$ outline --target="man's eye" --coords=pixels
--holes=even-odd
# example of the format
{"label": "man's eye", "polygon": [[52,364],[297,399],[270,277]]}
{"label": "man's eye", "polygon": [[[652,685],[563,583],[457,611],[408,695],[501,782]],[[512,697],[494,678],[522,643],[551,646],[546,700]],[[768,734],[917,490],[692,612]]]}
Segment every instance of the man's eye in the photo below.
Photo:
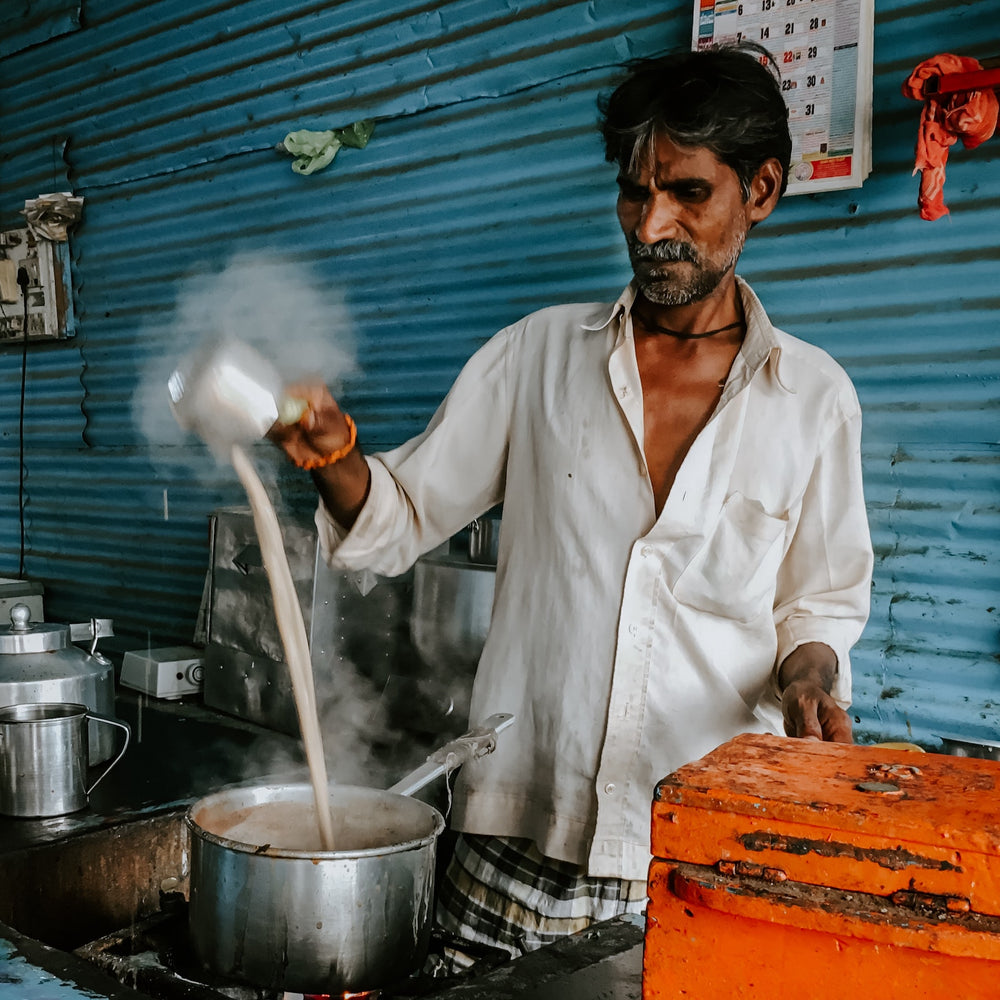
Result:
{"label": "man's eye", "polygon": [[703,185],[697,184],[679,185],[675,187],[674,192],[676,196],[682,201],[694,203],[706,200],[710,194],[710,189]]}
{"label": "man's eye", "polygon": [[620,196],[627,201],[644,201],[648,195],[647,189],[638,184],[619,177],[618,183]]}

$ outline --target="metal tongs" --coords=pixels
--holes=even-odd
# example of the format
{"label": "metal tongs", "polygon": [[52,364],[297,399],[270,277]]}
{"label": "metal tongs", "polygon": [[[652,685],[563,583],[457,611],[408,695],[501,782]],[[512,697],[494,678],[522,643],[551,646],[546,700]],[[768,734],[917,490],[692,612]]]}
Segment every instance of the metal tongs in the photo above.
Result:
{"label": "metal tongs", "polygon": [[422,765],[387,790],[405,796],[412,795],[442,775],[448,775],[464,764],[487,755],[495,749],[498,734],[513,724],[514,716],[508,713],[498,713],[487,718],[482,724],[443,746],[431,754]]}

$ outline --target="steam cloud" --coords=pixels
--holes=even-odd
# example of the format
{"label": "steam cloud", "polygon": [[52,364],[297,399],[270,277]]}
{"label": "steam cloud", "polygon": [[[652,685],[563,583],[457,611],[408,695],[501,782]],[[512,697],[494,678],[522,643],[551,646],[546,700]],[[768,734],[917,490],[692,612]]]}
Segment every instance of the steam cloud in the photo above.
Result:
{"label": "steam cloud", "polygon": [[166,382],[178,363],[211,339],[221,336],[233,337],[253,347],[272,363],[286,382],[306,377],[321,377],[336,393],[344,377],[357,371],[354,329],[342,290],[323,283],[311,268],[269,255],[245,253],[233,256],[220,273],[197,273],[183,282],[178,291],[175,309],[166,331],[159,331],[151,341],[163,347],[148,361],[133,399],[133,422],[151,448],[155,464],[194,470],[206,454],[195,437],[180,429],[170,409]]}
{"label": "steam cloud", "polygon": [[[181,283],[168,327],[146,342],[162,346],[146,365],[133,400],[133,421],[150,448],[150,457],[164,483],[164,511],[171,483],[179,487],[195,480],[237,479],[224,463],[217,463],[199,440],[179,426],[170,408],[167,380],[180,363],[212,340],[231,337],[257,350],[287,383],[305,377],[321,377],[336,393],[344,376],[357,371],[353,324],[341,289],[325,285],[309,267],[264,254],[237,254],[218,272],[200,272]],[[326,754],[332,764],[330,778],[342,782],[358,781],[373,774],[371,740],[384,737],[385,723],[375,687],[347,659],[337,656],[336,677],[317,678]],[[243,758],[247,778],[285,771],[295,763],[295,754],[272,756],[274,741],[267,741],[271,750],[253,752]],[[272,502],[279,511],[282,505],[273,470],[285,460],[277,450],[266,444],[254,449],[254,463],[268,486]]]}
{"label": "steam cloud", "polygon": [[[353,324],[342,290],[323,283],[309,267],[261,254],[240,254],[232,257],[221,271],[194,275],[179,286],[174,312],[166,328],[160,327],[143,342],[150,354],[133,397],[133,423],[147,444],[157,479],[164,484],[164,517],[168,514],[168,492],[196,480],[217,485],[237,478],[231,468],[215,459],[202,442],[179,426],[170,408],[166,382],[181,361],[219,335],[236,338],[253,347],[273,364],[285,381],[319,376],[337,393],[344,377],[358,372]],[[406,738],[387,717],[385,677],[373,678],[357,668],[341,650],[336,650],[333,669],[316,671],[317,700],[330,781],[383,787],[423,757],[415,747],[402,748]],[[436,705],[453,694],[458,696],[453,731],[441,734],[445,739],[463,731],[469,680],[452,676],[448,665],[426,665],[414,691]],[[296,753],[275,756],[274,741],[264,741],[240,757],[242,780],[281,774],[301,765]],[[283,508],[275,471],[286,460],[267,443],[253,449],[253,459],[280,516]]]}

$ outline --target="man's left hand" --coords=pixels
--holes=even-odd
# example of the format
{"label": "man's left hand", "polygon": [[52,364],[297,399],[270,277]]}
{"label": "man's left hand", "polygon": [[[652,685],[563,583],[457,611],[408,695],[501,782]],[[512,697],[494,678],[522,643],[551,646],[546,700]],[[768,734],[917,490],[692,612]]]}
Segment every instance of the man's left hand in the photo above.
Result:
{"label": "man's left hand", "polygon": [[851,721],[849,716],[836,702],[830,693],[837,671],[837,661],[832,649],[821,643],[806,643],[796,648],[783,662],[780,668],[778,678],[782,693],[782,712],[786,734],[795,737],[846,743],[853,742]]}

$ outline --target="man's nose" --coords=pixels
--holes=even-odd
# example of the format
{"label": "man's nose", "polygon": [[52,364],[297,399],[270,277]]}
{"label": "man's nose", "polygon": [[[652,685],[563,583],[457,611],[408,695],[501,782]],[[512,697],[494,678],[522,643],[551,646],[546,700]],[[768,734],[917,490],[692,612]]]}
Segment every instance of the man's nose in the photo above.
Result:
{"label": "man's nose", "polygon": [[635,232],[636,237],[644,244],[652,245],[664,240],[675,239],[679,233],[675,201],[667,194],[662,192],[654,192],[649,195],[644,204]]}

